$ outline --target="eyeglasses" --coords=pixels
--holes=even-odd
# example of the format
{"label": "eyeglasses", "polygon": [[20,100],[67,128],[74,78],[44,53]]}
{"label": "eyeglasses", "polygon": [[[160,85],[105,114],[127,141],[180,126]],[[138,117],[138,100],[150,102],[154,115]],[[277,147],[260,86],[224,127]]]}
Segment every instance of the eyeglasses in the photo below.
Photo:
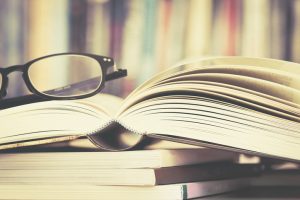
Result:
{"label": "eyeglasses", "polygon": [[7,95],[8,74],[15,71],[19,71],[23,72],[23,78],[27,87],[32,93],[49,100],[70,99],[78,99],[92,96],[101,91],[104,87],[105,82],[127,76],[127,71],[123,69],[114,69],[115,71],[108,73],[108,69],[115,66],[113,58],[109,57],[91,54],[67,53],[59,53],[38,58],[21,65],[16,65],[5,68],[0,68],[0,99]]}

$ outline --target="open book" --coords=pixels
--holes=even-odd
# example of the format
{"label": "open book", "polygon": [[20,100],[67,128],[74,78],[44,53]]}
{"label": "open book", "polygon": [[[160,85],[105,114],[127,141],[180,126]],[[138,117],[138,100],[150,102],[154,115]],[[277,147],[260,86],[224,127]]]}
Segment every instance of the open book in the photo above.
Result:
{"label": "open book", "polygon": [[87,135],[95,144],[103,148],[118,150],[128,149],[137,144],[145,137],[151,137],[179,142],[243,152],[250,154],[267,156],[296,161],[300,161],[300,64],[270,59],[235,57],[219,57],[217,58],[208,58],[176,66],[161,73],[144,83],[130,94],[125,100],[121,100],[116,97],[101,95],[88,99],[76,101],[55,101],[35,103],[7,109],[0,111],[0,143],[2,149],[20,146],[74,139]]}

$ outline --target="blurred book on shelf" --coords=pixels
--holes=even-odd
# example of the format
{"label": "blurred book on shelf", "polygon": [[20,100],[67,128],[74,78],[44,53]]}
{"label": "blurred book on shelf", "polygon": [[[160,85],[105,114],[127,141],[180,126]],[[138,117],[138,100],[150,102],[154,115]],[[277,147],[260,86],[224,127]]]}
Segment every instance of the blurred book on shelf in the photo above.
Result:
{"label": "blurred book on shelf", "polygon": [[[23,62],[26,57],[27,53],[27,49],[26,40],[28,35],[24,33],[30,31],[24,22],[27,15],[26,4],[27,3],[13,0],[11,1],[0,1],[0,35],[1,39],[0,46],[0,68],[10,65]],[[10,74],[11,86],[7,89],[11,92],[7,93],[9,97],[17,96],[23,93],[24,88],[22,82],[17,81],[19,77],[18,74]]]}
{"label": "blurred book on shelf", "polygon": [[300,29],[299,25],[300,21],[300,2],[298,1],[293,1],[293,4],[289,6],[291,6],[291,10],[290,10],[292,15],[290,20],[294,23],[291,24],[292,30],[291,37],[292,37],[290,46],[291,50],[291,52],[290,59],[295,61],[296,62],[300,62],[300,55],[299,57],[300,49],[300,36],[299,38],[300,33]]}
{"label": "blurred book on shelf", "polygon": [[266,0],[246,0],[241,2],[243,2],[242,23],[241,21],[242,27],[241,55],[245,56],[262,57],[270,57],[271,53],[270,47],[272,42],[275,42],[270,40],[270,27],[271,23],[270,12],[272,1]]}

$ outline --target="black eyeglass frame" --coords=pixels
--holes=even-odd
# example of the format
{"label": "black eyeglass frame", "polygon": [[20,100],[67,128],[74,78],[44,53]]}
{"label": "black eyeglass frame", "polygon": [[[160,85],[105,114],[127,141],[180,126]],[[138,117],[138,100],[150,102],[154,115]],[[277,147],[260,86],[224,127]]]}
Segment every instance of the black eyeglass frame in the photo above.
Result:
{"label": "black eyeglass frame", "polygon": [[[2,77],[2,84],[0,90],[0,99],[6,96],[9,79],[8,78],[8,74],[13,73],[11,72],[19,71],[23,73],[22,76],[25,83],[30,92],[44,99],[55,100],[68,100],[79,99],[89,97],[94,95],[100,92],[104,88],[106,80],[107,81],[113,80],[127,76],[127,69],[116,69],[118,70],[107,74],[109,68],[115,66],[114,60],[110,57],[93,54],[85,53],[75,53],[69,52],[71,53],[61,53],[53,54],[37,58],[26,63],[22,65],[15,65],[4,68],[0,68],[0,73]],[[65,55],[86,56],[95,59],[99,63],[99,67],[101,67],[102,76],[102,80],[97,89],[92,92],[87,94],[67,97],[65,96],[60,96],[62,97],[49,95],[38,91],[33,85],[30,80],[29,76],[28,71],[31,65],[36,62],[49,57],[62,56],[60,55]]]}

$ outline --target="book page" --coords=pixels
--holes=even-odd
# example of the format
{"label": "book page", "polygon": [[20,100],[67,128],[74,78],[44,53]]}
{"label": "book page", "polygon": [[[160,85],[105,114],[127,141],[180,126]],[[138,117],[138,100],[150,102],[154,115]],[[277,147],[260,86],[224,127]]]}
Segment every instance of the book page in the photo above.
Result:
{"label": "book page", "polygon": [[[119,98],[108,95],[100,95],[83,100],[65,101],[51,101],[35,103],[7,109],[0,111],[1,129],[0,146],[2,143],[2,149],[18,146],[26,146],[35,144],[46,143],[57,141],[69,140],[97,132],[111,122],[111,116],[117,109],[122,100]],[[117,106],[113,106],[114,102]]]}
{"label": "book page", "polygon": [[[179,78],[173,78],[176,80],[171,79],[170,81],[164,82],[152,87],[152,88],[156,88],[161,86],[162,85],[168,85],[173,83],[171,82],[184,82],[192,84],[194,83],[199,84],[213,85],[221,87],[228,88],[236,90],[243,91],[248,93],[257,95],[268,99],[282,103],[288,105],[292,107],[299,108],[300,106],[297,104],[293,102],[285,100],[286,99],[278,98],[277,96],[281,96],[280,92],[279,91],[279,95],[276,93],[276,95],[272,96],[268,94],[260,92],[258,92],[255,90],[248,89],[245,87],[241,87],[239,84],[235,83],[231,85],[232,84],[223,83],[220,81],[216,82],[210,81],[208,80],[210,75],[209,74],[207,79],[205,76],[204,80],[196,80],[202,77],[204,75],[200,74],[202,75],[185,75]],[[234,79],[238,78],[238,80],[242,81],[244,77],[236,77],[238,76],[232,77],[230,75],[230,80],[234,81]],[[255,81],[256,86],[257,84],[256,80],[252,79],[249,80],[251,81]],[[268,88],[264,87],[264,91]],[[281,94],[286,96],[286,93]],[[227,81],[226,78],[225,81]],[[269,91],[266,92],[269,93]],[[211,77],[214,78],[216,77]],[[222,77],[221,80],[223,79]],[[289,87],[288,90],[290,89]]]}
{"label": "book page", "polygon": [[119,97],[113,95],[101,93],[91,97],[80,100],[76,100],[78,101],[85,104],[90,105],[101,110],[105,111],[108,115],[112,116],[118,111],[120,107],[123,102],[123,99]]}
{"label": "book page", "polygon": [[[257,68],[259,67],[242,68],[239,66],[215,66],[212,68],[197,70],[193,70],[182,73],[175,76],[171,76],[168,78],[155,84],[155,85],[159,85],[165,83],[174,82],[178,80],[200,80],[205,81],[220,82],[237,86],[239,86],[259,92],[263,93],[267,92],[271,95],[286,98],[286,96],[290,96],[290,91],[294,91],[297,100],[300,87],[300,81],[298,77],[294,74],[282,71],[271,69]],[[277,90],[278,87],[282,87],[283,91],[281,88]],[[283,89],[286,88],[286,90]]]}
{"label": "book page", "polygon": [[279,114],[283,117],[291,117],[295,120],[299,120],[299,110],[285,104],[266,98],[253,94],[241,91],[228,88],[211,85],[200,84],[198,83],[188,84],[184,83],[176,83],[167,85],[163,85],[156,88],[152,88],[138,95],[131,99],[130,105],[128,109],[138,103],[150,98],[161,96],[168,96],[171,94],[186,94],[188,93],[195,96],[214,96],[214,98],[221,98],[226,101],[234,101],[239,105],[243,105],[258,110],[265,112],[270,112],[277,115]]}
{"label": "book page", "polygon": [[133,109],[127,113],[125,112],[120,121],[124,126],[133,131],[150,136],[153,135],[166,135],[172,137],[181,137],[193,140],[203,141],[209,143],[223,145],[255,152],[260,152],[266,155],[270,155],[298,160],[299,159],[300,145],[298,138],[300,127],[298,123],[272,115],[267,114],[240,106],[234,105],[230,103],[220,103],[216,100],[211,100],[207,98],[200,99],[186,98],[178,96],[173,96],[173,98],[152,99],[148,104],[135,110]]}
{"label": "book page", "polygon": [[[299,89],[300,83],[296,75],[290,72],[296,71],[295,67],[291,67],[284,71],[281,65],[291,64],[270,59],[262,59],[254,58],[250,59],[246,58],[234,58],[240,61],[239,64],[235,61],[227,66],[221,65],[221,61],[215,65],[209,66],[201,66],[201,62],[189,64],[188,67],[184,66],[175,67],[170,69],[148,81],[131,94],[125,101],[118,113],[119,114],[131,106],[138,102],[151,97],[153,95],[166,92],[170,93],[172,92],[171,85],[175,88],[173,92],[183,91],[184,87],[187,89],[200,90],[205,93],[207,91],[217,93],[234,98],[263,106],[272,107],[271,109],[276,109],[283,113],[287,110],[292,113],[299,113],[300,93]],[[245,64],[249,63],[253,64],[252,60],[257,60],[256,66],[248,66]],[[271,65],[269,66],[262,66],[262,62]],[[186,84],[191,84],[188,86],[183,86],[184,80]],[[271,64],[275,61],[274,68]],[[216,60],[220,59],[223,60],[223,58],[216,58]],[[206,59],[207,63],[210,59]]]}
{"label": "book page", "polygon": [[195,59],[190,61],[186,61],[168,69],[167,69],[154,77],[150,79],[135,90],[131,94],[128,98],[129,98],[142,90],[144,90],[149,87],[150,87],[154,84],[171,76],[175,76],[187,70],[200,69],[207,69],[211,68],[215,66],[244,66],[244,68],[257,67],[265,68],[266,70],[273,69],[294,74],[300,74],[300,64],[285,61],[266,58],[260,58],[238,57],[233,57],[227,56],[229,57],[215,57]]}
{"label": "book page", "polygon": [[125,100],[116,116],[116,120],[124,127],[137,135],[144,135],[157,138],[200,145],[202,144],[219,148],[223,148],[256,154],[292,160],[300,160],[300,135],[299,81],[296,75],[300,73],[300,65],[284,61],[256,58],[220,57],[205,59],[171,68],[154,77],[132,92]]}

